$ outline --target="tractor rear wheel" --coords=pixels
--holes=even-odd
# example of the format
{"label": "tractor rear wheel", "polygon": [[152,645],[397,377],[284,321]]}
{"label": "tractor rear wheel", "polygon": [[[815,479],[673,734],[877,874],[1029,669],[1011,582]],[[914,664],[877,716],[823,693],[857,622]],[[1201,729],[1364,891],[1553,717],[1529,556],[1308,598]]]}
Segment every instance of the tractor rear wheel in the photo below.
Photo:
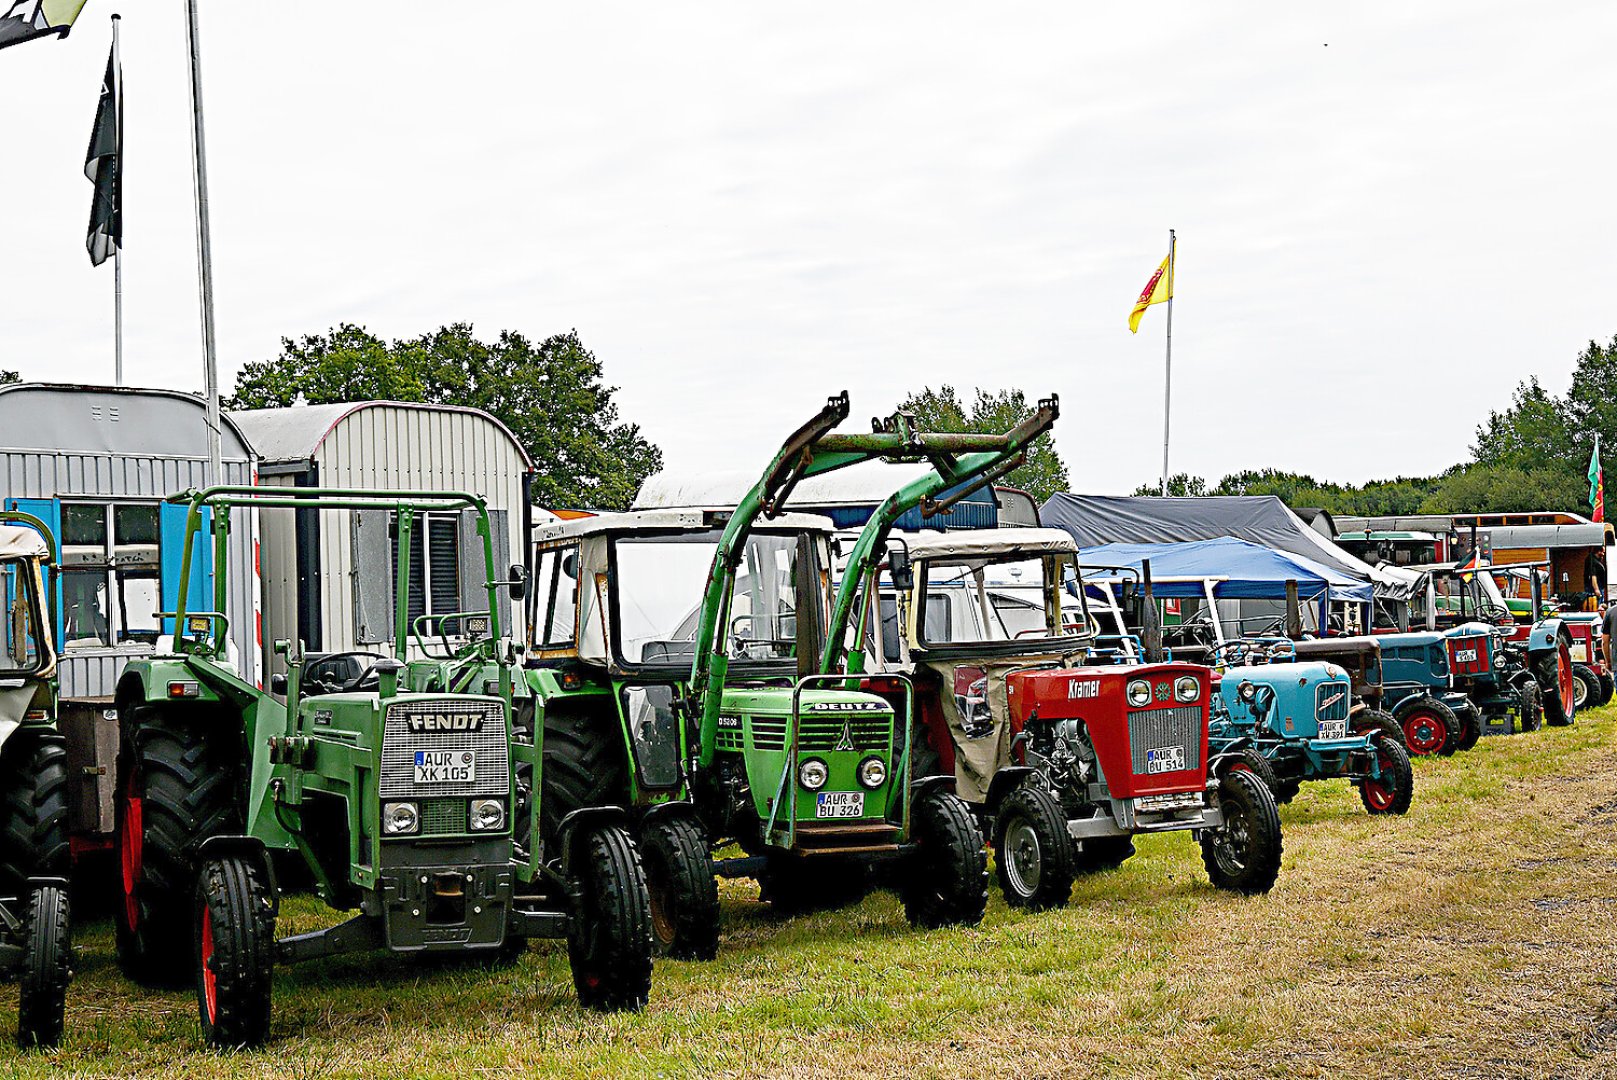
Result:
{"label": "tractor rear wheel", "polygon": [[1599,674],[1601,691],[1597,706],[1603,706],[1610,703],[1617,687],[1612,674],[1608,672]]}
{"label": "tractor rear wheel", "polygon": [[933,929],[951,925],[975,925],[981,923],[988,899],[988,874],[984,838],[965,802],[949,791],[932,790],[917,800],[911,813],[911,837],[918,847],[904,868],[900,891],[907,918],[913,927]]}
{"label": "tractor rear wheel", "polygon": [[69,872],[67,761],[64,739],[57,733],[18,731],[0,750],[0,895],[21,896],[30,877],[65,877]]}
{"label": "tractor rear wheel", "polygon": [[544,739],[542,752],[541,833],[548,847],[556,844],[561,820],[574,810],[595,806],[623,805],[627,802],[628,784],[623,735],[609,698],[564,703],[544,710]]}
{"label": "tractor rear wheel", "polygon": [[1460,734],[1456,748],[1462,751],[1472,749],[1480,739],[1482,732],[1482,715],[1475,705],[1467,704],[1463,706],[1451,706],[1460,723]]}
{"label": "tractor rear wheel", "polygon": [[1435,698],[1422,696],[1407,699],[1396,708],[1394,714],[1404,733],[1404,744],[1410,757],[1434,755],[1447,756],[1457,750],[1461,734],[1459,718],[1446,703]]}
{"label": "tractor rear wheel", "polygon": [[1575,721],[1576,708],[1574,666],[1565,640],[1558,640],[1554,653],[1539,660],[1535,666],[1535,673],[1540,688],[1545,722],[1551,726],[1569,726]]}
{"label": "tractor rear wheel", "polygon": [[1268,893],[1274,885],[1281,865],[1282,847],[1281,826],[1277,807],[1271,795],[1251,774],[1236,771],[1226,774],[1219,782],[1219,796],[1225,822],[1220,828],[1204,830],[1200,843],[1204,863],[1211,881],[1216,887],[1248,895]]}
{"label": "tractor rear wheel", "polygon": [[268,1036],[272,1006],[272,977],[276,911],[261,869],[253,860],[234,854],[208,860],[200,867],[194,902],[195,983],[202,1033],[208,1045],[221,1049],[260,1046]]}
{"label": "tractor rear wheel", "polygon": [[1045,789],[1024,783],[1003,800],[994,819],[993,842],[997,875],[1004,897],[1010,906],[1038,911],[1067,905],[1075,876],[1075,849],[1060,802]]}
{"label": "tractor rear wheel", "polygon": [[654,946],[658,955],[683,960],[713,960],[717,953],[720,917],[717,887],[705,834],[697,821],[687,815],[672,815],[655,818],[641,829],[639,843],[649,899]]}
{"label": "tractor rear wheel", "polygon": [[45,885],[32,890],[23,924],[23,962],[21,971],[18,1022],[18,1043],[23,1049],[50,1048],[59,1045],[63,1033],[66,988],[70,979],[71,947],[70,906],[67,891],[59,886]]}
{"label": "tractor rear wheel", "polygon": [[1370,814],[1404,814],[1410,806],[1413,789],[1413,774],[1410,761],[1402,746],[1385,736],[1378,736],[1373,741],[1380,776],[1372,778],[1367,777],[1357,782],[1361,800]]}
{"label": "tractor rear wheel", "polygon": [[1602,684],[1598,675],[1589,667],[1580,663],[1573,663],[1572,669],[1574,708],[1579,711],[1596,706],[1599,702]]}
{"label": "tractor rear wheel", "polygon": [[648,1001],[653,961],[650,902],[639,855],[627,831],[613,824],[596,828],[576,841],[579,846],[573,859],[575,880],[583,892],[579,905],[571,914],[568,941],[569,959],[578,1000],[585,1007],[601,1011],[639,1010]]}
{"label": "tractor rear wheel", "polygon": [[1405,732],[1392,714],[1378,709],[1367,708],[1356,715],[1352,722],[1352,731],[1357,734],[1384,734],[1395,741],[1401,746],[1405,746]]}
{"label": "tractor rear wheel", "polygon": [[130,978],[147,985],[183,986],[193,943],[189,914],[197,869],[194,853],[206,838],[239,830],[242,817],[237,799],[237,783],[242,755],[239,737],[199,712],[188,717],[159,706],[141,706],[125,717],[124,738],[126,750],[120,768],[115,827],[121,874],[121,896],[114,906],[118,963]]}
{"label": "tractor rear wheel", "polygon": [[1520,691],[1520,727],[1523,732],[1539,730],[1542,726],[1543,714],[1543,696],[1536,681],[1528,678],[1522,685]]}

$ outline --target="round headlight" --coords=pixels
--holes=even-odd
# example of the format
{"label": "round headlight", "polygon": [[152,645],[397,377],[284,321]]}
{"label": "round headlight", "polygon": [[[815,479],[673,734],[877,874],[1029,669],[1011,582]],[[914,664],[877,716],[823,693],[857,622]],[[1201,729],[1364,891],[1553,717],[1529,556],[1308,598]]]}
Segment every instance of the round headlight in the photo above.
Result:
{"label": "round headlight", "polygon": [[858,777],[861,784],[868,788],[876,788],[882,785],[887,777],[887,766],[882,759],[875,757],[870,757],[861,762],[858,769]]}
{"label": "round headlight", "polygon": [[1151,690],[1147,681],[1138,679],[1130,682],[1126,688],[1126,697],[1129,704],[1138,707],[1147,706],[1151,700]]}
{"label": "round headlight", "polygon": [[471,802],[469,820],[472,831],[494,831],[503,827],[505,820],[505,809],[502,801],[497,799],[478,799]]}
{"label": "round headlight", "polygon": [[417,805],[413,802],[398,802],[386,804],[383,808],[383,832],[390,835],[414,834],[419,828],[420,821]]}
{"label": "round headlight", "polygon": [[824,787],[828,779],[828,768],[824,762],[815,759],[811,759],[801,763],[798,774],[801,785],[811,791],[817,791]]}
{"label": "round headlight", "polygon": [[1248,681],[1243,681],[1239,686],[1238,691],[1238,695],[1242,701],[1250,703],[1256,699],[1257,687],[1252,683]]}
{"label": "round headlight", "polygon": [[1200,686],[1198,680],[1191,676],[1183,676],[1175,681],[1175,696],[1178,701],[1187,703],[1198,700],[1200,693]]}

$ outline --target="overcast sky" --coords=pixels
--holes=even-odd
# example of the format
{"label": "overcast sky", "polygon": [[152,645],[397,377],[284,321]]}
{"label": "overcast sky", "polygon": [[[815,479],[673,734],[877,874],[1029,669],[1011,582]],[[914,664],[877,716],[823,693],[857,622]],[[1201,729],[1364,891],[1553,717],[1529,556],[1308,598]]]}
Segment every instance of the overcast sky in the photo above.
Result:
{"label": "overcast sky", "polygon": [[[1126,491],[1160,472],[1164,308],[1152,308],[1136,336],[1126,329],[1130,306],[1178,230],[1173,468],[1208,475],[1272,465],[1345,481],[1436,471],[1464,457],[1476,423],[1532,373],[1560,392],[1582,345],[1617,334],[1613,118],[1617,108],[1617,5],[1473,3],[1314,5],[839,4],[203,3],[202,38],[221,381],[227,389],[242,363],[276,355],[279,339],[353,320],[386,337],[412,336],[454,320],[541,336],[575,327],[601,360],[624,410],[680,469],[760,467],[784,435],[834,391],[849,389],[857,424],[923,385],[1014,387],[1063,398],[1057,437],[1077,491]],[[81,169],[110,36],[108,15],[121,10],[126,91],[125,294],[128,383],[201,389],[183,0],[91,0],[71,36],[0,51],[0,364],[33,379],[111,381],[113,268],[91,269],[82,243],[91,193]]]}

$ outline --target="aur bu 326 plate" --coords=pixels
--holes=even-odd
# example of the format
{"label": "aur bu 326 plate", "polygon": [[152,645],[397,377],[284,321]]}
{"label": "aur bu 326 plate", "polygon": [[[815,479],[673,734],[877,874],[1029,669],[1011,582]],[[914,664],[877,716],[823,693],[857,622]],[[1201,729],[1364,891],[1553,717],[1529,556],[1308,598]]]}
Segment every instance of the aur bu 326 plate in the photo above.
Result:
{"label": "aur bu 326 plate", "polygon": [[816,818],[825,819],[857,818],[863,816],[863,806],[864,794],[860,792],[822,792],[817,795]]}

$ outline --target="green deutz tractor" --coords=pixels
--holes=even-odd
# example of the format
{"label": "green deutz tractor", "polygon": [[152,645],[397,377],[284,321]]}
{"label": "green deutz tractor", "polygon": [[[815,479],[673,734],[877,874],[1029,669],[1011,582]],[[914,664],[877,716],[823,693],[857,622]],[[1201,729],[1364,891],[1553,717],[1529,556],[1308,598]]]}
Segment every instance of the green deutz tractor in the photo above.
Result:
{"label": "green deutz tractor", "polygon": [[[361,950],[513,957],[530,938],[566,938],[579,1001],[600,1009],[638,1008],[647,1000],[652,966],[649,905],[641,866],[622,811],[592,807],[560,821],[553,843],[541,843],[530,820],[523,837],[514,836],[517,767],[536,768],[542,750],[532,737],[515,737],[509,722],[516,651],[500,625],[504,591],[521,595],[524,575],[496,573],[484,500],[463,493],[219,487],[174,497],[189,504],[184,566],[209,528],[217,567],[212,611],[192,609],[183,580],[165,649],[127,666],[117,696],[125,753],[120,765],[119,847],[124,881],[117,928],[120,962],[137,979],[193,973],[204,1035],[215,1046],[257,1045],[270,1029],[272,966]],[[304,655],[288,641],[274,644],[289,666],[266,693],[241,679],[227,658],[224,567],[232,510],[300,510],[385,512],[396,536],[395,635],[390,652]],[[413,669],[409,613],[411,533],[432,512],[475,512],[484,547],[488,608],[462,617],[482,634],[451,686],[412,690],[411,679],[431,684],[442,665],[418,656]],[[276,939],[276,861],[301,867],[328,905],[359,913],[327,929]]]}
{"label": "green deutz tractor", "polygon": [[18,1041],[24,1048],[57,1046],[63,1033],[65,995],[71,958],[68,871],[69,861],[66,750],[56,727],[57,679],[44,569],[51,561],[54,542],[46,525],[31,514],[0,512],[0,570],[4,576],[6,609],[0,665],[0,968],[20,979]]}
{"label": "green deutz tractor", "polygon": [[[842,394],[792,436],[735,510],[646,510],[559,523],[538,530],[527,678],[536,725],[544,729],[544,813],[553,817],[577,806],[630,804],[642,811],[640,834],[659,948],[671,956],[708,959],[717,949],[719,922],[716,876],[756,878],[766,901],[787,912],[857,900],[872,885],[897,890],[912,924],[927,927],[979,922],[986,906],[987,874],[981,832],[947,777],[911,777],[907,747],[912,695],[900,676],[865,687],[819,669],[832,592],[829,519],[783,512],[799,481],[868,460],[952,462],[959,454],[1013,455],[1008,436],[920,433],[902,413],[864,435],[832,433],[849,411]],[[731,857],[720,850],[733,841],[742,850]]]}

